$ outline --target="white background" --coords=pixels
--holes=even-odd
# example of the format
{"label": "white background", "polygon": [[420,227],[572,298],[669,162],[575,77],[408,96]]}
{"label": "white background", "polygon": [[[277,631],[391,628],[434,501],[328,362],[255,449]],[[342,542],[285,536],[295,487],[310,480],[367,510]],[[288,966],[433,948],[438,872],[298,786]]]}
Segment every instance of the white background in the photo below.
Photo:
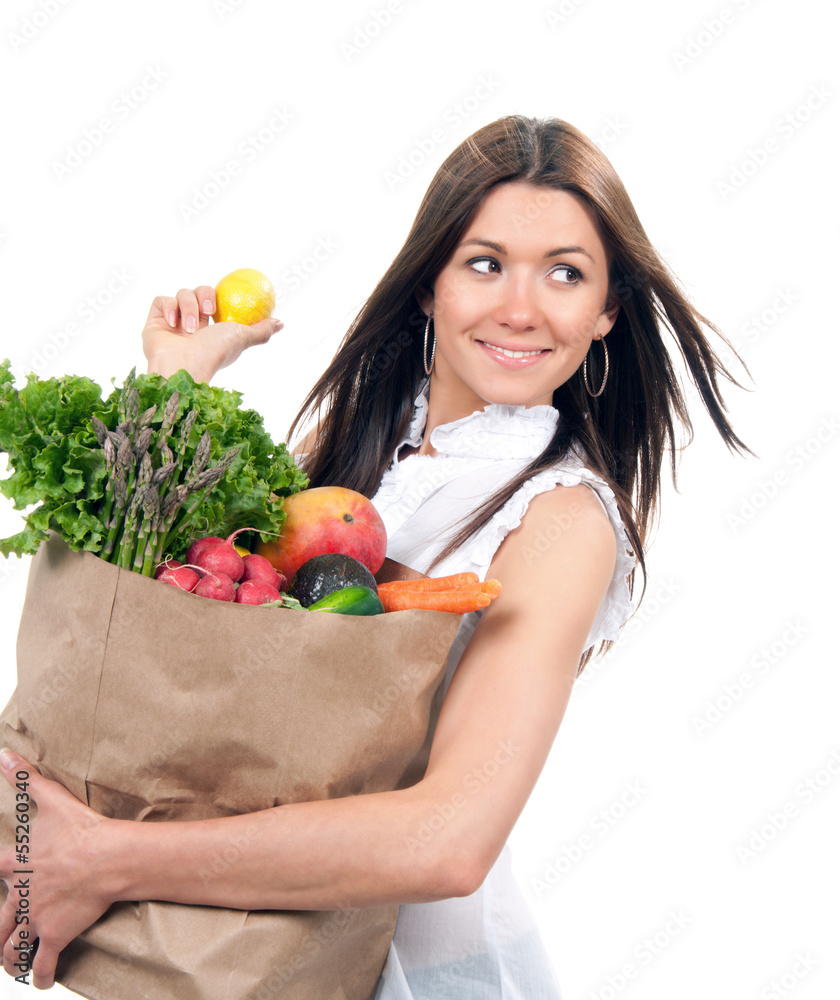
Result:
{"label": "white background", "polygon": [[[286,298],[275,310],[286,329],[217,379],[243,392],[278,439],[359,307],[400,247],[425,189],[443,156],[472,131],[502,114],[557,115],[601,142],[630,192],[644,225],[697,304],[740,348],[754,379],[755,391],[729,390],[731,420],[759,457],[733,458],[694,403],[696,436],[680,465],[679,494],[666,481],[661,522],[650,553],[648,598],[613,655],[588,669],[576,690],[546,769],[511,839],[519,877],[540,923],[567,1000],[597,997],[765,1000],[795,993],[797,1000],[840,996],[837,843],[840,794],[836,612],[837,322],[837,79],[835,47],[817,0],[666,3],[662,0],[528,0],[454,4],[449,0],[391,0],[390,24],[377,25],[387,1],[289,5],[262,0],[117,3],[100,0],[5,3],[0,34],[3,144],[0,214],[0,356],[45,374],[85,373],[104,385],[143,363],[138,336],[153,295],[216,280],[237,266],[266,271]],[[15,559],[0,565],[3,700],[14,686],[14,637],[27,575]],[[187,220],[183,208],[234,158],[241,171]],[[290,268],[303,267],[320,239],[335,249],[294,289]],[[293,119],[249,155],[242,144],[271,124],[277,109]],[[18,516],[3,502],[0,531],[18,531]],[[771,824],[788,802],[794,814],[779,832]],[[112,124],[97,146],[88,144],[104,117]],[[20,997],[22,988],[8,980],[0,994]],[[588,849],[569,861],[582,834]]]}

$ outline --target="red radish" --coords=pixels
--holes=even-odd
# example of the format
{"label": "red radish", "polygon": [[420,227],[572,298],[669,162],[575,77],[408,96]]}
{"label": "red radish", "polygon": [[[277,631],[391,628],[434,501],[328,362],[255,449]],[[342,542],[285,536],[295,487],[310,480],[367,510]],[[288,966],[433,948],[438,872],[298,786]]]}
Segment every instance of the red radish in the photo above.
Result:
{"label": "red radish", "polygon": [[284,577],[278,574],[267,558],[256,554],[250,554],[243,557],[244,569],[241,582],[253,580],[264,582],[281,592],[288,584]]}
{"label": "red radish", "polygon": [[280,599],[280,591],[259,579],[251,579],[243,582],[237,587],[235,601],[241,604],[259,605]]}
{"label": "red radish", "polygon": [[275,572],[265,557],[259,557],[271,570],[271,575],[264,571],[248,576],[244,576],[245,564],[241,555],[235,550],[234,545],[237,535],[245,531],[258,531],[254,528],[246,527],[235,530],[226,539],[216,536],[208,536],[193,540],[187,554],[187,563],[211,573],[227,575],[235,582],[244,579],[260,579],[279,590],[286,586],[286,580]]}
{"label": "red radish", "polygon": [[172,585],[188,592],[194,592],[196,587],[200,580],[199,574],[191,568],[179,564],[179,565],[168,568],[155,577],[161,582]]}
{"label": "red radish", "polygon": [[157,567],[154,574],[154,579],[159,579],[162,575],[162,574],[168,570],[178,568],[183,565],[180,561],[174,559],[169,556],[167,556]]}
{"label": "red radish", "polygon": [[206,546],[196,558],[195,565],[212,573],[225,575],[235,582],[241,579],[244,569],[243,558],[236,552],[232,546],[224,542]]}
{"label": "red radish", "polygon": [[213,545],[223,543],[233,547],[239,534],[246,531],[256,532],[260,529],[249,527],[243,527],[231,533],[226,539],[216,536],[208,536],[199,538],[192,541],[187,554],[187,561],[190,563],[194,562],[202,550],[209,545]]}
{"label": "red radish", "polygon": [[236,598],[236,588],[232,579],[223,573],[212,573],[205,570],[206,574],[196,585],[193,593],[200,596],[222,601],[234,602]]}
{"label": "red radish", "polygon": [[[166,557],[170,567],[166,569],[166,563],[162,563],[157,577],[160,581],[174,585],[200,596],[213,599],[234,602],[236,595],[236,584],[224,573],[214,573],[203,566],[196,564],[181,564],[176,560]],[[170,566],[177,562],[175,569]]]}
{"label": "red radish", "polygon": [[195,539],[191,544],[187,553],[187,563],[194,563],[197,557],[205,547],[225,542],[225,539],[213,536]]}

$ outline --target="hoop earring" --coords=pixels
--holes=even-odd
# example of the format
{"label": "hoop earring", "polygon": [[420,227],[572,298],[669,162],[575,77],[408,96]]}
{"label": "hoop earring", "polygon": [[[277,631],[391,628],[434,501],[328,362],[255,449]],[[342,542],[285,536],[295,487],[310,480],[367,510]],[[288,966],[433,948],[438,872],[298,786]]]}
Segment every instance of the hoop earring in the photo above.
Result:
{"label": "hoop earring", "polygon": [[598,339],[601,341],[604,350],[605,362],[605,369],[601,385],[597,392],[593,392],[589,386],[588,375],[588,351],[584,360],[583,371],[583,378],[586,390],[591,397],[598,397],[603,393],[606,383],[609,370],[609,359],[605,341],[602,334]]}
{"label": "hoop earring", "polygon": [[431,358],[427,365],[428,351],[428,345],[429,329],[432,319],[433,314],[431,310],[428,316],[424,334],[423,357],[424,370],[427,376],[432,374],[436,345],[436,337],[433,331],[433,342]]}

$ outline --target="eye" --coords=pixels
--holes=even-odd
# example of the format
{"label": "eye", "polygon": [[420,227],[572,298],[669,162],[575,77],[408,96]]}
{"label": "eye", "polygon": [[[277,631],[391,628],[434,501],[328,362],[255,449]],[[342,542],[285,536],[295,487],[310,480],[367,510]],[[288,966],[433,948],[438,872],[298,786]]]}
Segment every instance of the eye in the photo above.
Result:
{"label": "eye", "polygon": [[498,261],[491,257],[480,257],[469,260],[467,263],[472,269],[482,274],[496,273],[501,270]]}
{"label": "eye", "polygon": [[552,277],[557,279],[558,283],[562,283],[572,285],[578,283],[582,276],[580,271],[573,267],[568,265],[559,265],[550,272]]}

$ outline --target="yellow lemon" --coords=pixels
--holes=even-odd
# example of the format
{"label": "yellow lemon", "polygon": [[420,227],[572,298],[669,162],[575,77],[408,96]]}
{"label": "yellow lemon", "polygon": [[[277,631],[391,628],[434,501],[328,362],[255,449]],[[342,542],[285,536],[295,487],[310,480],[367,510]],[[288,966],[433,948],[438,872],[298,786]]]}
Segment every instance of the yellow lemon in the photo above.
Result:
{"label": "yellow lemon", "polygon": [[266,275],[252,268],[241,268],[233,271],[220,280],[215,289],[217,307],[213,318],[215,322],[231,321],[246,325],[250,325],[270,316],[275,304],[275,293],[271,282]]}

